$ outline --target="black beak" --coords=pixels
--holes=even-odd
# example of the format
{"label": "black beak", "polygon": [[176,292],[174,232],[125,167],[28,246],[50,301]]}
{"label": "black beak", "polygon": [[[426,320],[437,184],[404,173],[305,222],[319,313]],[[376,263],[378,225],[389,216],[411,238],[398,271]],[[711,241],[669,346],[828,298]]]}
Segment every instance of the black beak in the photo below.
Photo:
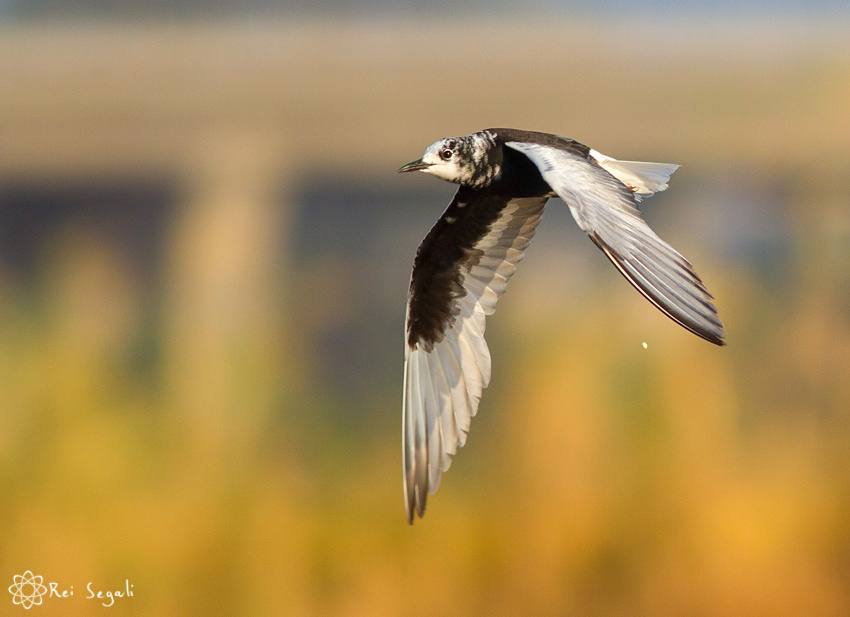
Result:
{"label": "black beak", "polygon": [[401,167],[397,172],[401,173],[416,171],[420,171],[426,169],[432,165],[432,163],[425,163],[420,159],[409,163]]}

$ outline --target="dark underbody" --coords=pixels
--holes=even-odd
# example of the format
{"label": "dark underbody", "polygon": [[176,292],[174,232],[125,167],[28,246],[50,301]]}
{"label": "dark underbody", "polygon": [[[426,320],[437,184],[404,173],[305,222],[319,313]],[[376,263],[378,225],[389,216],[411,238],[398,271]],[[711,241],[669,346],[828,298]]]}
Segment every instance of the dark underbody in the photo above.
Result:
{"label": "dark underbody", "polygon": [[[552,189],[544,180],[535,164],[521,152],[499,144],[503,151],[501,174],[488,187],[477,189],[460,186],[451,203],[420,245],[415,260],[410,288],[407,343],[412,348],[421,345],[430,350],[434,344],[440,341],[447,326],[455,316],[457,299],[466,293],[462,285],[461,267],[471,266],[477,258],[474,247],[489,231],[511,199],[518,198],[546,197],[552,194]],[[500,141],[533,141],[526,132],[495,129]],[[587,148],[569,140],[562,140],[557,144],[561,147],[576,147]]]}

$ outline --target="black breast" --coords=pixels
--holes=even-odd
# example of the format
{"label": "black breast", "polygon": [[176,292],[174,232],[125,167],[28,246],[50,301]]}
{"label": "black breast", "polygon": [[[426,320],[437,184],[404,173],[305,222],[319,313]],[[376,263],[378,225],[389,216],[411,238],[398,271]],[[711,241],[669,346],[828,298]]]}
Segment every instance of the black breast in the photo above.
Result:
{"label": "black breast", "polygon": [[544,179],[536,165],[524,154],[509,147],[502,146],[503,154],[501,166],[501,173],[498,179],[489,186],[488,190],[511,198],[518,197],[534,197],[547,195],[552,193],[552,189]]}

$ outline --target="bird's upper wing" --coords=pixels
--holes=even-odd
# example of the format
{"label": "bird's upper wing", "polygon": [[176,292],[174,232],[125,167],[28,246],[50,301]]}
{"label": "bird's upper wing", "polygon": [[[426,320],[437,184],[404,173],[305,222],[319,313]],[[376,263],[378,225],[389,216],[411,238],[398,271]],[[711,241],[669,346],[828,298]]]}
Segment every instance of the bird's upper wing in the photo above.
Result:
{"label": "bird's upper wing", "polygon": [[414,264],[408,299],[404,374],[403,431],[404,482],[408,520],[412,523],[415,512],[422,517],[428,493],[436,491],[442,472],[449,468],[451,454],[464,445],[471,418],[476,412],[481,395],[490,378],[490,353],[484,338],[485,316],[491,314],[531,239],[541,216],[547,197],[519,198],[461,187],[444,213],[420,245]]}
{"label": "bird's upper wing", "polygon": [[[629,281],[655,306],[686,329],[715,344],[723,345],[723,325],[712,302],[712,297],[691,265],[682,255],[656,235],[643,219],[637,208],[634,193],[610,171],[592,154],[585,156],[566,140],[568,147],[509,140],[505,145],[524,154],[536,165],[544,179],[569,207],[576,221]],[[666,189],[666,177],[647,182],[651,187],[648,192]]]}

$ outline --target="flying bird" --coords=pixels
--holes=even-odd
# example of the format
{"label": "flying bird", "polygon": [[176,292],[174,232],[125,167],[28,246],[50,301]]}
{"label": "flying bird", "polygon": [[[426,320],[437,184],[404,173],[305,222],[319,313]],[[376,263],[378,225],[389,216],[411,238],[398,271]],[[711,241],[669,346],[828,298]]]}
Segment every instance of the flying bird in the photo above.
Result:
{"label": "flying bird", "polygon": [[406,314],[403,413],[404,486],[408,523],[424,514],[428,494],[434,493],[456,450],[463,445],[491,371],[490,353],[484,337],[486,316],[492,314],[536,230],[547,199],[558,196],[567,204],[577,223],[623,275],[649,301],[678,324],[715,345],[724,345],[723,326],[709,292],[688,261],[652,231],[639,212],[637,202],[667,188],[669,178],[679,165],[615,160],[571,139],[545,133],[499,128],[437,141],[425,150],[423,157],[400,168],[399,172],[420,171],[460,185],[453,199],[418,248],[413,267]]}

